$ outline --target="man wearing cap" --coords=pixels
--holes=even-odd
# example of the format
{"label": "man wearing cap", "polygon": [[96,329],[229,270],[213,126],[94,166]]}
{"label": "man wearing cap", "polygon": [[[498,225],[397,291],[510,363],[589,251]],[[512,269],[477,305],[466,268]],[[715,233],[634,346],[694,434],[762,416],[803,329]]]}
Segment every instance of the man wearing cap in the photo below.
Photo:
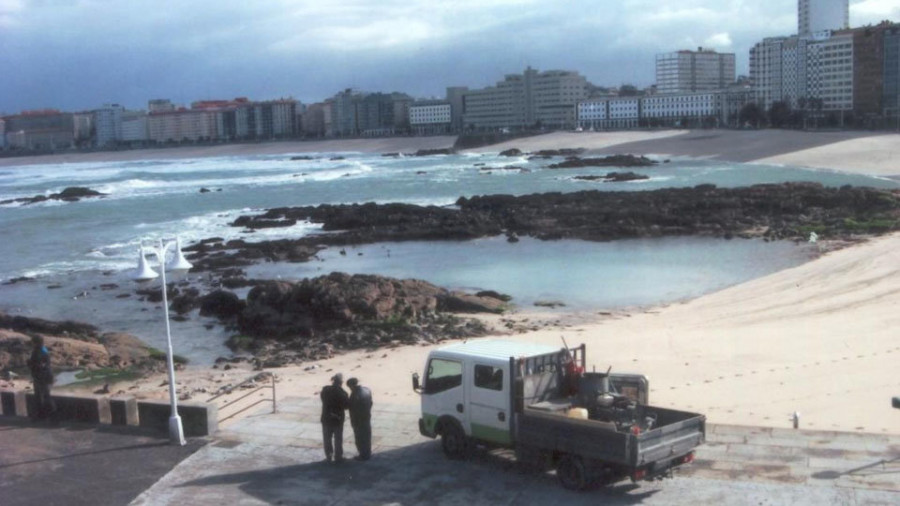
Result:
{"label": "man wearing cap", "polygon": [[371,391],[366,387],[359,385],[357,378],[350,378],[347,383],[351,390],[349,401],[349,408],[351,423],[354,433],[354,438],[358,453],[356,460],[368,460],[371,456],[371,409],[373,404]]}
{"label": "man wearing cap", "polygon": [[338,462],[343,461],[343,426],[345,418],[344,411],[348,408],[349,400],[347,392],[342,388],[343,378],[341,373],[337,373],[331,379],[333,384],[323,387],[320,395],[322,406],[321,422],[323,428],[324,448],[327,460]]}

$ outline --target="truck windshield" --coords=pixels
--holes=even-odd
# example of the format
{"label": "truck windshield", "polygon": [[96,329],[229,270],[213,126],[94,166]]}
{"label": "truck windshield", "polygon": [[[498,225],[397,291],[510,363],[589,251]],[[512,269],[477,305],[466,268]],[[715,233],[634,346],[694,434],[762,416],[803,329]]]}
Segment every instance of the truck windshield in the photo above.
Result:
{"label": "truck windshield", "polygon": [[441,359],[432,359],[429,363],[424,387],[426,393],[430,394],[444,391],[462,385],[462,364],[458,362]]}

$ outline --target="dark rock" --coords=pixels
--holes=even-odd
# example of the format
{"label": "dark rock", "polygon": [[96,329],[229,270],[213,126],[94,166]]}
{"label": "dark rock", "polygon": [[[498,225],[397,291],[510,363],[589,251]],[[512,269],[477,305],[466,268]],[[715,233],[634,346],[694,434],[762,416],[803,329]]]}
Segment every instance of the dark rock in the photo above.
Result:
{"label": "dark rock", "polygon": [[199,295],[201,294],[197,288],[192,287],[184,290],[178,295],[172,298],[172,301],[170,305],[171,309],[180,315],[187,313],[200,306]]}
{"label": "dark rock", "polygon": [[199,193],[208,193],[212,191],[207,188],[203,187],[199,190]]}
{"label": "dark rock", "polygon": [[532,156],[547,159],[551,157],[556,157],[563,156],[570,157],[577,156],[584,152],[584,148],[564,148],[562,149],[557,149],[541,150],[531,153]]}
{"label": "dark rock", "polygon": [[236,319],[245,307],[245,303],[238,298],[234,293],[222,290],[217,290],[200,298],[200,316],[212,316],[224,320]]}
{"label": "dark rock", "polygon": [[548,168],[554,169],[573,168],[596,167],[643,167],[655,165],[657,163],[643,156],[627,155],[611,155],[603,158],[585,158],[571,157],[562,162],[555,164],[551,164]]}
{"label": "dark rock", "polygon": [[12,278],[4,282],[3,285],[12,285],[23,282],[33,282],[35,279],[31,277],[15,277],[17,278]]}
{"label": "dark rock", "polygon": [[332,157],[328,160],[333,161],[339,161],[347,159],[343,156],[334,156],[336,157]]}
{"label": "dark rock", "polygon": [[512,148],[500,152],[499,154],[500,156],[513,157],[520,156],[524,153],[522,151],[516,148]]}
{"label": "dark rock", "polygon": [[456,153],[455,149],[451,148],[439,148],[437,149],[421,149],[415,152],[412,156],[420,157],[424,156],[445,155],[455,154]]}
{"label": "dark rock", "polygon": [[294,156],[289,159],[292,161],[305,161],[314,160],[314,158],[310,156],[302,155],[300,156]]}
{"label": "dark rock", "polygon": [[49,200],[57,200],[69,202],[74,202],[87,197],[101,197],[107,195],[84,187],[67,187],[62,192],[52,194],[48,196],[42,195],[38,195],[28,198],[23,198],[0,201],[0,205],[15,203],[29,204],[43,202]]}
{"label": "dark rock", "polygon": [[650,178],[648,176],[631,172],[610,172],[602,176],[596,175],[586,175],[574,176],[573,179],[579,180],[594,181],[599,180],[603,182],[624,182],[636,180],[646,180]]}

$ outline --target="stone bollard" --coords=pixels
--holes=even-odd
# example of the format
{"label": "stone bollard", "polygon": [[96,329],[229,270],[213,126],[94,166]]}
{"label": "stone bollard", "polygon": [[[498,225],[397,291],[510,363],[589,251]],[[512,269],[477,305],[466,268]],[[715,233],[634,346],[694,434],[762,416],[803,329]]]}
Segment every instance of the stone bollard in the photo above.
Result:
{"label": "stone bollard", "polygon": [[118,425],[137,426],[139,423],[137,402],[135,398],[131,397],[112,397],[109,400],[111,419],[111,425]]}
{"label": "stone bollard", "polygon": [[28,416],[27,409],[26,391],[2,390],[4,391],[0,391],[0,411],[5,416],[17,416],[24,417]]}

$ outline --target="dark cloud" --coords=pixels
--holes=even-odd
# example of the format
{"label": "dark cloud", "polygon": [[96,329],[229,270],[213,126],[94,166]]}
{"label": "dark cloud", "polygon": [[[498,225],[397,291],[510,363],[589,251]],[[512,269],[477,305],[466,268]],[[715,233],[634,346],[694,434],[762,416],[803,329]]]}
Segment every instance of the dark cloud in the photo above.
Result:
{"label": "dark cloud", "polygon": [[[290,96],[309,102],[321,100],[348,86],[371,91],[404,91],[416,96],[442,96],[447,85],[485,86],[526,68],[578,70],[594,83],[605,86],[632,83],[643,86],[654,82],[654,54],[703,45],[737,54],[738,72],[746,72],[749,47],[764,37],[789,34],[796,30],[796,2],[783,0],[618,0],[614,2],[514,0],[433,2],[421,0],[260,1],[250,2],[233,0],[174,2],[142,0],[0,0],[0,111],[53,107],[68,110],[90,109],[111,101],[142,109],[150,98],[168,98],[183,104],[197,99],[245,96],[258,100]],[[850,21],[857,25],[900,16],[895,0],[853,0]]]}

